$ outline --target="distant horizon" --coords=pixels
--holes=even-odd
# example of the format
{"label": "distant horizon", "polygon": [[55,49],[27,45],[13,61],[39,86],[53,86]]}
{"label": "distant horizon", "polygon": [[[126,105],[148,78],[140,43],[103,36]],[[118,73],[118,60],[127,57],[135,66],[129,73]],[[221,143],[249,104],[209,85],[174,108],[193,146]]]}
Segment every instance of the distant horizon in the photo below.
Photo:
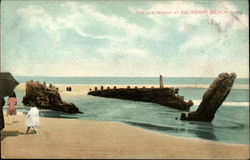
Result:
{"label": "distant horizon", "polygon": [[[157,76],[52,76],[36,75],[34,76],[30,75],[26,76],[28,75],[14,75],[12,76],[19,77],[49,77],[54,78],[52,77],[59,78],[81,78],[88,77],[99,78],[97,77],[102,78],[106,78],[104,77],[111,78],[155,78],[160,76],[161,75]],[[205,77],[207,76],[201,77],[197,76],[193,77],[177,76],[166,76],[162,75],[164,79],[165,78],[215,78],[218,76],[212,77]],[[245,79],[249,79],[249,77],[237,77],[236,79],[238,78]]]}
{"label": "distant horizon", "polygon": [[[159,85],[160,78],[158,76],[156,77],[55,77],[35,76],[14,76],[19,83],[25,83],[32,80],[37,81],[41,83],[45,82],[49,84],[49,83],[54,84],[97,84],[110,85],[114,84],[119,85],[149,85]],[[165,85],[172,84],[184,84],[199,85],[204,84],[208,85],[212,83],[214,81],[215,77],[164,77],[163,75],[163,81]],[[235,80],[235,84],[238,84],[246,86],[245,87],[244,89],[248,89],[249,82],[249,78],[236,78]]]}

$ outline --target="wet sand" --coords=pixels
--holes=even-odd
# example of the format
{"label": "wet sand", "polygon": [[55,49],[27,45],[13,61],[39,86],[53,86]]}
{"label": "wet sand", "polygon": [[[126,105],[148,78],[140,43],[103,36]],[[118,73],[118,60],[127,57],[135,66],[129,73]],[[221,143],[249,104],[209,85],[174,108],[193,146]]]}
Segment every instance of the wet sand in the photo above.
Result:
{"label": "wet sand", "polygon": [[192,159],[201,159],[203,158],[210,159],[214,158],[219,159],[249,159],[249,145],[231,144],[217,142],[192,138],[188,138],[172,136],[150,131],[116,122],[90,121],[86,120],[67,119],[45,118],[40,118],[41,125],[39,128],[40,132],[39,136],[33,133],[27,135],[21,133],[24,133],[26,129],[24,126],[25,120],[25,115],[17,115],[16,120],[19,122],[11,124],[6,124],[6,126],[2,132],[1,151],[1,157],[4,158],[65,158],[69,159],[73,158],[77,159],[84,158],[107,158],[111,159],[136,158],[142,158],[181,159],[191,158]]}

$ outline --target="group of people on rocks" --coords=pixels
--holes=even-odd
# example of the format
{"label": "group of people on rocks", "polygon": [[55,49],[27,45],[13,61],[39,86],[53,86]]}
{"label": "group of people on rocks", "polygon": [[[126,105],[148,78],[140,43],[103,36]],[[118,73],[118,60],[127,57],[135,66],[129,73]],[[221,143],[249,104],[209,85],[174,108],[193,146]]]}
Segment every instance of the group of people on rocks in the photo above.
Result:
{"label": "group of people on rocks", "polygon": [[[39,110],[33,105],[32,105],[30,110],[28,111],[26,120],[25,125],[27,127],[26,134],[28,134],[30,130],[30,128],[33,128],[36,134],[39,134],[39,132],[37,128],[39,125]],[[6,117],[7,119],[6,124],[10,125],[14,123],[15,123],[19,122],[15,120],[15,116],[17,115],[17,111],[16,106],[18,102],[18,98],[16,96],[15,92],[13,92],[12,95],[10,95],[7,102],[8,108],[7,107]],[[5,99],[2,97],[0,97],[0,108],[1,106],[0,115],[0,130],[2,131],[5,126],[4,115],[3,111],[3,107],[5,104]]]}

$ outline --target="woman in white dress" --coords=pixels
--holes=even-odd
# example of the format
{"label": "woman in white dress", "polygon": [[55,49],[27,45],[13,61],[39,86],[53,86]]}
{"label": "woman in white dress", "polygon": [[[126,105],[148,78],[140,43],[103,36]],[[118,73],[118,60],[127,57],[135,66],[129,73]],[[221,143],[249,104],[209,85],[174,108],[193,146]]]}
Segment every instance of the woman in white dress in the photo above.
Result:
{"label": "woman in white dress", "polygon": [[35,128],[39,126],[39,109],[38,111],[37,107],[33,107],[32,105],[32,107],[29,111],[27,115],[27,117],[25,125],[27,128],[26,134],[28,134],[29,131],[31,127],[35,130],[36,134],[39,134],[39,132],[37,128]]}

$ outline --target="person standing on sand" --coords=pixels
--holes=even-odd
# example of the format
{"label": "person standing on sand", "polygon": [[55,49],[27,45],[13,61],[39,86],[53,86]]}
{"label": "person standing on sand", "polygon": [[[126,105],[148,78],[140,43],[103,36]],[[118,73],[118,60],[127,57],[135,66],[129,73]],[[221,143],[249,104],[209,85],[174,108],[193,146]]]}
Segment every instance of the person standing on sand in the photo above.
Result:
{"label": "person standing on sand", "polygon": [[39,134],[39,132],[37,128],[35,128],[39,126],[39,109],[38,111],[37,107],[32,106],[27,115],[27,117],[25,125],[27,128],[26,133],[27,135],[31,127],[35,130],[36,134]]}
{"label": "person standing on sand", "polygon": [[16,122],[14,121],[14,117],[17,113],[16,111],[16,107],[18,99],[17,100],[16,95],[14,91],[13,94],[9,96],[8,101],[7,118],[9,115],[11,118],[11,123],[12,123]]}
{"label": "person standing on sand", "polygon": [[0,128],[1,132],[2,130],[5,126],[4,125],[4,121],[3,108],[4,104],[5,106],[5,101],[3,97],[0,97],[0,108],[1,106],[0,111]]}

